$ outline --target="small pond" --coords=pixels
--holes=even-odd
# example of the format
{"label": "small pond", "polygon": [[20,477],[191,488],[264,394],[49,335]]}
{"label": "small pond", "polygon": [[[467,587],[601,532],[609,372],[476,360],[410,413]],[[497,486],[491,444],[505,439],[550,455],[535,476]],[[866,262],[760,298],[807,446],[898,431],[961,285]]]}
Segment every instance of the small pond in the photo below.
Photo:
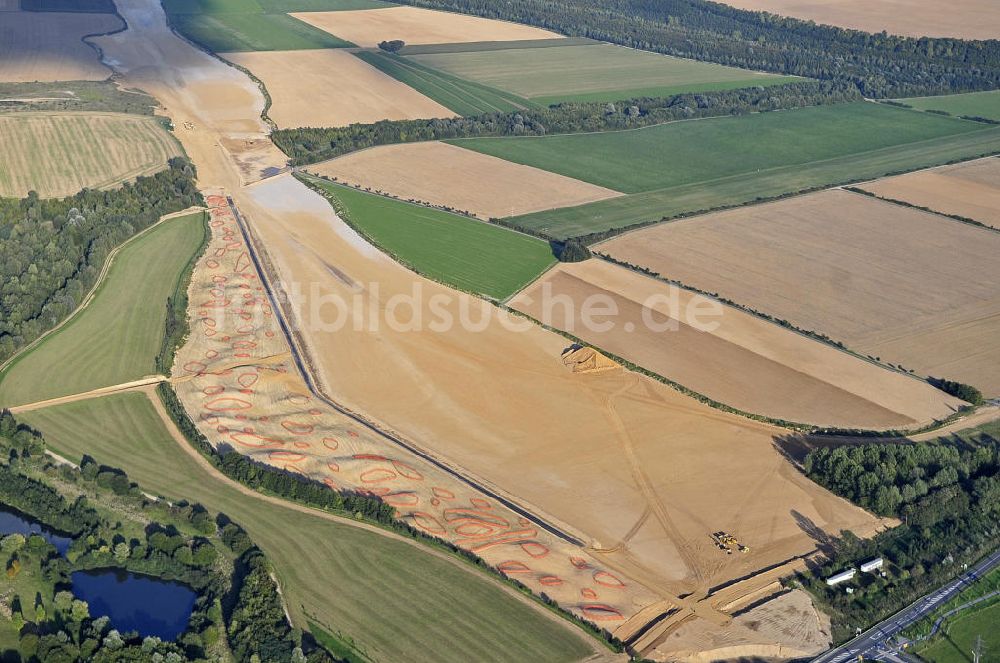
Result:
{"label": "small pond", "polygon": [[116,569],[80,571],[71,574],[73,594],[89,604],[90,614],[94,617],[105,615],[109,617],[111,626],[121,632],[136,631],[142,636],[157,636],[164,640],[174,640],[186,629],[197,595],[190,587],[179,583],[131,573]]}
{"label": "small pond", "polygon": [[55,546],[60,555],[65,555],[72,541],[70,537],[63,535],[48,527],[4,505],[0,505],[0,537],[16,533],[26,536],[33,534],[40,534],[50,543]]}

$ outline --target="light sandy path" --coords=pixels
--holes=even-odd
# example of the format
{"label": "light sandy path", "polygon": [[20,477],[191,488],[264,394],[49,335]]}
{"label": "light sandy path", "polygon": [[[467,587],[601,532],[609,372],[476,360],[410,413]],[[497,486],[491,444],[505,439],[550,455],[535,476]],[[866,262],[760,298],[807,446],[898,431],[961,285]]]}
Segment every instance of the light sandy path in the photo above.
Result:
{"label": "light sandy path", "polygon": [[66,404],[118,393],[141,390],[168,380],[167,376],[156,375],[129,382],[96,389],[85,392],[13,407],[9,410],[14,414],[37,410],[53,406]]}
{"label": "light sandy path", "polygon": [[30,343],[17,351],[16,353],[0,364],[0,376],[12,364],[21,357],[43,342],[46,338],[55,333],[69,323],[85,309],[92,301],[96,292],[106,278],[115,258],[122,249],[145,234],[151,231],[161,223],[165,221],[206,209],[203,207],[193,206],[183,210],[163,216],[158,221],[142,231],[134,235],[127,240],[110,251],[93,286],[78,307],[71,312],[65,319]]}

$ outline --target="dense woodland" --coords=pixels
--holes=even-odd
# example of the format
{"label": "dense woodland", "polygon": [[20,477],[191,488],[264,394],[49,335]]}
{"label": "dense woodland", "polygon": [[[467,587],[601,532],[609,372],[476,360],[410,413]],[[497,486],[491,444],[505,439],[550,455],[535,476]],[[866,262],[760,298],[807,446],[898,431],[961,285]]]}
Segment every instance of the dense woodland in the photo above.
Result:
{"label": "dense woodland", "polygon": [[[973,564],[983,555],[995,550],[1000,542],[1000,442],[995,425],[993,430],[925,443],[899,444],[870,444],[819,449],[809,454],[804,463],[809,478],[878,515],[898,518],[903,524],[866,541],[848,534],[838,540],[827,540],[819,530],[803,523],[830,552],[830,560],[802,580],[832,611],[837,641],[853,636],[855,627],[864,627],[881,620],[959,573],[963,563]],[[887,577],[862,573],[850,584],[857,591],[848,595],[845,584],[829,588],[823,580],[828,576],[879,555],[886,560]]]}
{"label": "dense woodland", "polygon": [[155,223],[161,216],[203,202],[194,181],[194,169],[186,159],[173,158],[167,170],[108,191],[85,190],[73,196],[61,199],[42,199],[32,192],[23,200],[0,198],[0,362],[62,320],[77,307],[95,282],[110,251],[136,233]]}
{"label": "dense woodland", "polygon": [[386,144],[485,136],[522,136],[619,130],[648,126],[674,120],[735,115],[861,100],[857,88],[845,83],[808,81],[768,87],[759,86],[725,91],[680,94],[661,98],[638,98],[616,103],[593,102],[581,103],[564,103],[547,108],[464,117],[423,120],[386,120],[371,124],[354,124],[346,127],[281,129],[272,133],[272,139],[298,165],[313,163],[369,147]]}
{"label": "dense woodland", "polygon": [[[173,504],[147,498],[125,473],[85,458],[80,468],[50,463],[42,437],[0,411],[0,450],[6,461],[0,465],[0,502],[52,528],[72,535],[72,542],[63,557],[42,536],[13,534],[0,539],[0,555],[11,590],[0,593],[0,619],[9,619],[20,636],[18,652],[2,652],[4,659],[32,662],[204,661],[222,656],[240,662],[335,663],[335,659],[288,623],[269,562],[243,529],[221,514],[213,518],[201,505]],[[72,596],[70,574],[78,570],[116,568],[183,583],[199,594],[185,632],[174,643],[114,629],[107,617],[90,615],[88,604]],[[30,595],[20,590],[31,586]]]}
{"label": "dense woodland", "polygon": [[856,85],[865,96],[876,98],[940,94],[1000,87],[1000,40],[970,41],[947,38],[910,38],[848,30],[765,13],[742,10],[706,0],[467,0],[399,0],[404,4],[461,12],[539,26],[572,36],[587,37],[645,50],[750,69],[829,80],[844,80]]}

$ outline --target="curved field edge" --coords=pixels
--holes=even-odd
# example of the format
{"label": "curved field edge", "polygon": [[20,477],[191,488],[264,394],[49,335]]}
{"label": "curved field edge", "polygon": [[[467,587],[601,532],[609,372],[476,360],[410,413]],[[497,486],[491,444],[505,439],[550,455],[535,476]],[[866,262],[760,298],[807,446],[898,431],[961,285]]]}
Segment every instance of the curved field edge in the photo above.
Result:
{"label": "curved field edge", "polygon": [[558,662],[580,660],[595,651],[585,635],[566,624],[537,615],[536,609],[507,594],[486,577],[405,543],[246,495],[212,476],[177,445],[145,394],[122,394],[48,408],[18,415],[45,435],[52,449],[76,462],[84,454],[111,459],[144,487],[172,499],[195,500],[242,523],[274,563],[294,620],[304,627],[309,620],[350,637],[364,653],[377,660],[419,660],[444,662],[529,660]]}
{"label": "curved field edge", "polygon": [[500,300],[510,297],[547,270],[556,261],[549,243],[508,229],[459,215],[362,191],[315,177],[299,174],[299,179],[326,198],[341,218],[372,244],[411,270],[456,289]]}
{"label": "curved field edge", "polygon": [[162,345],[168,298],[180,288],[186,267],[204,244],[207,231],[204,212],[197,212],[166,219],[121,245],[109,265],[105,276],[79,308],[57,329],[28,351],[17,356],[0,374],[0,406],[20,405],[83,392],[124,382],[151,374],[155,369],[155,359]]}

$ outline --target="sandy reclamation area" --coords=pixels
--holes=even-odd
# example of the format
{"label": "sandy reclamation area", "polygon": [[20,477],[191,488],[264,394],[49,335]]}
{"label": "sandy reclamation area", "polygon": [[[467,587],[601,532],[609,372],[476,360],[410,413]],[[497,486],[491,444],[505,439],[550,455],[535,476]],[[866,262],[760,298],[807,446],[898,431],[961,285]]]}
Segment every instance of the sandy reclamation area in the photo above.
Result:
{"label": "sandy reclamation area", "polygon": [[[580,338],[720,402],[745,411],[791,421],[829,426],[885,429],[931,423],[952,414],[962,403],[923,382],[865,361],[734,308],[722,306],[709,299],[602,260],[594,259],[580,263],[560,264],[513,299],[509,305],[548,325],[571,332]],[[607,301],[619,314],[605,317],[590,316],[592,324],[583,324],[587,301],[595,305]],[[576,303],[570,308],[559,303],[563,296]]]}
{"label": "sandy reclamation area", "polygon": [[401,6],[381,9],[320,12],[299,12],[289,14],[302,21],[361,47],[376,47],[379,42],[387,40],[402,40],[409,44],[462,43],[484,41],[505,41],[558,38],[562,35],[539,28],[472,16],[413,7]]}
{"label": "sandy reclamation area", "polygon": [[349,184],[369,188],[406,200],[414,200],[473,214],[484,219],[497,218],[587,203],[623,195],[616,191],[532,167],[518,164],[437,141],[381,146],[357,152],[309,167],[308,171]]}
{"label": "sandy reclamation area", "polygon": [[965,163],[921,171],[883,179],[860,185],[863,189],[885,198],[902,201],[942,213],[970,218],[984,224],[1000,229],[1000,159],[993,157]]}
{"label": "sandy reclamation area", "polygon": [[111,76],[112,70],[101,64],[98,51],[82,40],[84,36],[109,32],[122,27],[121,19],[110,14],[4,11],[0,23],[0,82],[42,82],[68,80],[103,80]]}
{"label": "sandy reclamation area", "polygon": [[891,34],[915,37],[927,36],[972,39],[1000,39],[1000,6],[992,0],[955,0],[945,3],[926,0],[835,0],[726,0],[726,4],[745,9],[764,11],[840,27],[857,29],[873,33],[885,30]]}
{"label": "sandy reclamation area", "polygon": [[[304,302],[296,319],[328,394],[354,411],[363,412],[412,441],[585,534],[605,553],[600,558],[610,567],[658,592],[678,594],[706,588],[814,549],[806,521],[835,532],[843,528],[870,529],[876,523],[870,516],[808,481],[776,452],[771,443],[784,431],[713,410],[657,382],[623,370],[575,374],[560,361],[567,340],[531,324],[518,333],[504,327],[513,319],[497,308],[414,275],[366,243],[335,215],[326,201],[293,178],[284,176],[257,184],[238,195],[239,204],[262,239],[287,292],[298,287]],[[420,330],[391,329],[385,308],[416,287],[423,294],[417,309],[428,326]],[[437,294],[458,321],[463,306],[480,328],[478,332],[458,324],[438,332],[428,327],[435,315],[428,301]],[[753,556],[725,556],[712,544],[710,533],[721,529],[732,530],[754,547]],[[338,297],[352,304],[343,318],[327,303]],[[347,327],[323,329],[340,318]],[[384,321],[373,330],[369,317]],[[410,316],[393,308],[397,320]]]}
{"label": "sandy reclamation area", "polygon": [[246,68],[263,81],[274,102],[267,113],[278,126],[284,128],[330,126],[344,126],[354,123],[372,123],[385,119],[396,120],[455,117],[455,113],[342,49],[318,49],[312,50],[231,53],[222,54],[227,59]]}
{"label": "sandy reclamation area", "polygon": [[789,321],[801,328],[821,332],[857,351],[926,375],[961,381],[977,386],[987,395],[1000,394],[1000,344],[994,342],[1000,332],[1000,235],[992,231],[840,189],[695,217],[639,230],[600,244],[599,250],[616,258],[652,269],[661,275]]}

